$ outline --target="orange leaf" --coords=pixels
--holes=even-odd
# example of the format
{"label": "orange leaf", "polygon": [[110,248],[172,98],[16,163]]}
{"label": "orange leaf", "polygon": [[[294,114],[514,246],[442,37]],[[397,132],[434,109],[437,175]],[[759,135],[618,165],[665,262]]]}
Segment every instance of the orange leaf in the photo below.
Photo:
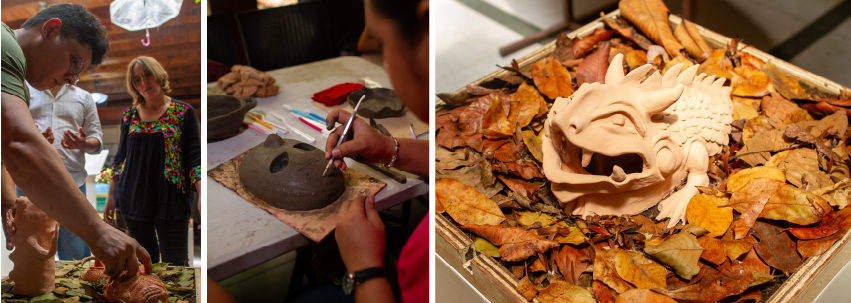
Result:
{"label": "orange leaf", "polygon": [[[677,25],[674,31],[674,36],[681,42],[685,49],[693,58],[697,58],[697,62],[701,62],[708,58],[712,51],[697,31],[693,24],[684,19],[683,22]],[[687,22],[692,27],[690,28],[686,27]],[[700,46],[706,47],[704,49]]]}
{"label": "orange leaf", "polygon": [[760,178],[752,180],[740,190],[733,194],[730,201],[732,207],[741,213],[744,213],[764,197],[769,199],[759,217],[776,220],[782,220],[801,225],[808,225],[818,222],[832,209],[826,200],[816,195],[780,181],[766,178]]}
{"label": "orange leaf", "polygon": [[663,266],[657,263],[643,254],[636,252],[621,250],[617,250],[615,258],[615,268],[619,276],[639,288],[660,288],[667,289],[666,278],[667,272]]}
{"label": "orange leaf", "polygon": [[[581,58],[596,46],[599,42],[604,41],[608,39],[616,32],[611,30],[596,29],[593,33],[584,37],[580,38],[572,45],[574,57],[568,59],[574,59]],[[563,61],[568,60],[559,58],[559,61]],[[600,48],[598,46],[598,51]]]}
{"label": "orange leaf", "polygon": [[483,115],[481,127],[486,130],[485,137],[490,138],[495,138],[506,137],[512,135],[514,127],[510,122],[508,116],[506,115],[500,98],[509,98],[505,95],[495,96],[486,113]]}
{"label": "orange leaf", "polygon": [[796,245],[787,232],[781,228],[758,220],[753,227],[754,234],[760,241],[753,246],[757,253],[768,265],[781,270],[786,274],[790,274],[796,271],[803,262],[803,260],[799,254],[792,252],[796,250]]}
{"label": "orange leaf", "polygon": [[708,58],[699,65],[697,73],[705,73],[708,75],[715,75],[718,77],[723,77],[728,79],[732,79],[734,74],[732,73],[733,67],[731,60],[725,55],[725,49],[716,49],[709,58]]}
{"label": "orange leaf", "polygon": [[729,227],[733,220],[732,208],[728,207],[723,207],[728,204],[728,198],[704,194],[697,194],[690,199],[686,208],[688,223],[701,227],[707,230],[710,236],[717,237],[723,235]]}
{"label": "orange leaf", "polygon": [[701,253],[700,257],[717,265],[722,264],[726,259],[725,247],[721,240],[715,238],[709,235],[705,235],[697,239],[699,244],[705,250]]}
{"label": "orange leaf", "polygon": [[577,85],[580,86],[585,83],[595,83],[595,82],[603,84],[605,83],[605,77],[609,64],[607,60],[609,52],[610,46],[609,42],[604,42],[597,50],[586,58],[578,67],[576,71],[576,77]]}
{"label": "orange leaf", "polygon": [[516,110],[518,110],[517,122],[520,128],[526,127],[537,114],[539,113],[540,107],[543,103],[543,98],[534,87],[523,82],[518,88],[514,95],[511,98],[511,100],[520,102]]}
{"label": "orange leaf", "polygon": [[743,66],[734,67],[733,71],[737,76],[732,78],[731,86],[733,89],[731,94],[735,96],[748,97],[764,97],[769,91],[770,78],[761,71],[750,66],[745,65]]}
{"label": "orange leaf", "polygon": [[494,98],[498,94],[492,94],[492,95],[481,97],[471,103],[460,115],[458,120],[458,124],[462,135],[472,135],[480,132],[482,124],[482,118],[490,106]]}
{"label": "orange leaf", "polygon": [[580,259],[589,257],[586,249],[578,249],[570,245],[563,245],[555,259],[560,272],[569,282],[574,283],[578,282],[579,277],[590,264],[590,260],[582,262]]}
{"label": "orange leaf", "polygon": [[528,275],[523,277],[517,285],[516,289],[518,293],[520,293],[527,301],[532,301],[538,293],[537,288],[529,280]]}
{"label": "orange leaf", "polygon": [[755,250],[751,249],[747,254],[741,261],[751,270],[759,273],[766,274],[771,274],[771,269],[758,255]]}
{"label": "orange leaf", "polygon": [[533,201],[540,200],[535,194],[540,188],[536,185],[526,181],[519,179],[511,178],[501,175],[496,176],[501,180],[513,191],[517,192],[522,196]]}
{"label": "orange leaf", "polygon": [[764,116],[758,116],[757,118],[751,119],[746,122],[743,131],[743,135],[742,140],[746,145],[754,137],[759,133],[770,130],[774,129],[771,118]]}
{"label": "orange leaf", "polygon": [[769,77],[775,88],[782,96],[788,99],[811,99],[802,86],[799,81],[791,77],[784,75],[778,71],[776,66],[772,63],[767,63],[761,70]]}
{"label": "orange leaf", "polygon": [[615,292],[609,287],[605,284],[599,281],[592,281],[592,293],[594,297],[598,303],[613,303],[617,302],[615,296]]}
{"label": "orange leaf", "polygon": [[784,120],[788,115],[796,110],[801,109],[797,104],[780,96],[771,95],[769,96],[764,96],[761,105],[764,115],[770,118],[772,122],[772,126],[776,128],[781,128],[785,125]]}
{"label": "orange leaf", "polygon": [[762,60],[750,54],[740,52],[739,55],[741,64],[744,65],[748,66],[761,70],[762,70],[765,64],[766,63]]}
{"label": "orange leaf", "polygon": [[455,221],[461,224],[499,224],[506,218],[497,204],[476,190],[454,179],[445,178],[437,180],[435,186],[436,196],[446,211]]}
{"label": "orange leaf", "polygon": [[643,32],[653,41],[660,45],[664,46],[667,52],[674,57],[680,56],[684,47],[677,41],[671,31],[668,19],[669,10],[661,0],[623,0],[619,2],[619,8],[623,17],[637,27]]}
{"label": "orange leaf", "polygon": [[603,250],[596,250],[594,263],[593,264],[593,279],[604,283],[618,293],[622,293],[630,289],[636,288],[629,283],[628,283],[618,275],[614,265],[613,265],[616,252]]}
{"label": "orange leaf", "polygon": [[531,73],[533,80],[539,91],[550,99],[554,99],[558,97],[569,97],[574,91],[572,85],[571,78],[567,70],[558,61],[553,59],[551,55],[537,62],[532,68]]}
{"label": "orange leaf", "polygon": [[655,44],[647,38],[641,34],[631,25],[622,18],[614,18],[614,19],[606,17],[602,11],[600,15],[603,20],[607,25],[620,33],[624,37],[628,39],[633,42],[644,50],[648,50],[650,46]]}
{"label": "orange leaf", "polygon": [[765,206],[769,199],[768,197],[762,197],[755,203],[751,203],[749,208],[744,211],[739,219],[736,223],[734,227],[735,237],[736,240],[742,239],[746,236],[755,223],[757,218],[763,210]]}
{"label": "orange leaf", "polygon": [[524,260],[539,253],[543,253],[550,249],[558,247],[558,243],[544,239],[535,234],[523,229],[506,227],[495,225],[462,225],[461,228],[474,233],[488,240],[493,244],[500,247],[499,252],[502,256],[502,260],[508,262],[519,261]]}
{"label": "orange leaf", "polygon": [[617,301],[619,303],[676,303],[677,301],[665,295],[657,293],[648,289],[633,289],[623,293],[618,296],[619,297]]}
{"label": "orange leaf", "polygon": [[538,300],[542,303],[596,303],[596,302],[590,292],[583,288],[562,280],[553,280],[548,287],[539,291]]}
{"label": "orange leaf", "polygon": [[534,134],[531,130],[522,130],[521,134],[523,141],[529,151],[535,159],[542,163],[543,162],[542,145],[542,141],[539,136]]}
{"label": "orange leaf", "polygon": [[756,239],[752,236],[748,236],[747,238],[741,240],[729,239],[723,239],[721,240],[726,252],[727,256],[730,260],[734,260],[738,258],[743,254],[751,250],[755,243],[757,243]]}
{"label": "orange leaf", "polygon": [[[833,244],[844,236],[851,228],[851,208],[847,207],[839,211],[827,215],[822,223],[808,230],[803,230],[799,229],[794,231],[793,234],[811,237],[819,235],[822,228],[829,225],[840,226],[839,230],[825,237],[811,240],[799,240],[797,247],[798,250],[804,258],[820,255],[829,249]],[[822,234],[829,232],[829,230],[821,233]]]}

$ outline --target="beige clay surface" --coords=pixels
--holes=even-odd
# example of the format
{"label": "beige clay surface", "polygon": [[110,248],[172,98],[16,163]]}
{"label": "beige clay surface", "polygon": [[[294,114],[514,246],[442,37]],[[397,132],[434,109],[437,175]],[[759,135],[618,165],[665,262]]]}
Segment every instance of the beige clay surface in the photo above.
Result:
{"label": "beige clay surface", "polygon": [[35,297],[54,291],[54,256],[57,249],[59,226],[57,222],[33,204],[25,196],[17,199],[15,213],[13,217],[13,227],[15,231],[11,239],[16,249],[8,256],[14,264],[14,266],[8,277],[16,283],[11,293]]}

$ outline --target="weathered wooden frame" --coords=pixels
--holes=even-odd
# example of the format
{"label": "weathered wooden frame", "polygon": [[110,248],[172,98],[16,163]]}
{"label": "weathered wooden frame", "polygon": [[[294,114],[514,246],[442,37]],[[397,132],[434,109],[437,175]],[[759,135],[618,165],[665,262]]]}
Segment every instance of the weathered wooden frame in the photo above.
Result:
{"label": "weathered wooden frame", "polygon": [[[498,262],[488,255],[484,254],[477,255],[472,246],[472,241],[449,220],[440,215],[436,215],[435,224],[435,242],[436,252],[452,267],[492,302],[529,302],[516,291],[516,286],[519,280]],[[810,258],[768,299],[767,303],[797,303],[812,302],[837,273],[851,258],[851,232],[849,232],[823,254]],[[773,63],[779,71],[800,81],[809,87],[831,95],[838,95],[843,86],[784,61],[757,49],[740,43],[738,48],[742,52],[750,54],[768,63]],[[533,64],[551,54],[555,48],[554,41],[517,60],[522,71],[530,71]],[[712,48],[725,48],[731,39],[697,25],[698,31]],[[597,29],[606,27],[603,19],[598,19],[568,34],[570,38],[586,36]],[[500,69],[469,84],[478,85],[495,77],[508,75],[512,72]],[[438,112],[445,110],[447,105],[441,100],[437,100],[435,105]],[[669,20],[674,27],[682,22],[678,16],[670,15]],[[617,10],[606,15],[607,19],[621,16]],[[466,89],[462,86],[456,92]]]}

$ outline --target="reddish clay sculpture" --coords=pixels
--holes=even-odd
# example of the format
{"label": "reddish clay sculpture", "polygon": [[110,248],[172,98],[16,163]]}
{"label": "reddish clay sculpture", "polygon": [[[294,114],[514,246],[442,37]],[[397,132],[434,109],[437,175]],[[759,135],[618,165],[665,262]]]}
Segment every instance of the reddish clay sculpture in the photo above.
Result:
{"label": "reddish clay sculpture", "polygon": [[109,278],[103,288],[104,297],[111,302],[138,303],[146,303],[169,302],[169,296],[166,288],[158,276],[152,273],[148,274],[144,274],[144,268],[140,265],[139,273],[135,276],[122,282],[119,279]]}
{"label": "reddish clay sculpture", "polygon": [[12,227],[15,231],[10,238],[16,249],[8,257],[15,264],[8,277],[16,283],[10,293],[34,297],[54,291],[54,283],[55,265],[54,256],[57,249],[59,226],[57,222],[33,204],[25,197],[20,197],[15,202],[17,207],[14,211]]}
{"label": "reddish clay sculpture", "polygon": [[94,263],[85,270],[81,275],[81,279],[84,281],[99,281],[107,277],[103,272],[105,268],[103,264],[92,256],[84,258],[77,263],[82,264],[94,259]]}
{"label": "reddish clay sculpture", "polygon": [[[685,219],[687,202],[698,192],[696,186],[706,186],[710,183],[707,175],[708,157],[719,153],[728,142],[732,111],[731,88],[722,86],[726,79],[702,74],[695,77],[698,65],[681,72],[682,64],[674,66],[662,77],[658,71],[641,82],[652,66],[644,65],[624,76],[622,65],[623,56],[619,54],[613,58],[605,77],[605,83],[585,83],[569,98],[557,98],[549,113],[545,126],[543,141],[543,171],[552,184],[552,191],[565,209],[576,215],[630,215],[639,213],[659,203],[659,219],[670,217],[669,227]],[[687,184],[678,191],[673,191],[685,179]]]}

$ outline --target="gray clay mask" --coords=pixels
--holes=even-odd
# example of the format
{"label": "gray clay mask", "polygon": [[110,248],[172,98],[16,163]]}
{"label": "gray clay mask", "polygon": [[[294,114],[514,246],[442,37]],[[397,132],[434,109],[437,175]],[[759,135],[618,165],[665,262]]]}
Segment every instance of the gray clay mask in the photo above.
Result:
{"label": "gray clay mask", "polygon": [[336,201],[343,193],[345,189],[345,180],[343,172],[332,166],[326,177],[321,176],[328,161],[324,159],[324,152],[309,144],[294,140],[281,138],[277,135],[273,134],[268,136],[265,142],[249,151],[243,158],[239,167],[239,178],[246,190],[276,208],[301,211],[320,209]]}

